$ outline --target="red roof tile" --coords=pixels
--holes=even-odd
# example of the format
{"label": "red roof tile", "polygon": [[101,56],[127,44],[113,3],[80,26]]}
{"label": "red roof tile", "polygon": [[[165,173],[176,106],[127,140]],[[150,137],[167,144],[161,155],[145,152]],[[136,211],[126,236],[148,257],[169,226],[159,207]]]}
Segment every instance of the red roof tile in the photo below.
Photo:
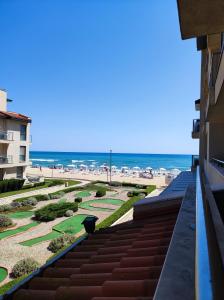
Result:
{"label": "red roof tile", "polygon": [[10,112],[0,111],[0,118],[5,118],[10,119],[21,120],[27,122],[31,122],[31,118],[30,118],[27,116],[14,112]]}

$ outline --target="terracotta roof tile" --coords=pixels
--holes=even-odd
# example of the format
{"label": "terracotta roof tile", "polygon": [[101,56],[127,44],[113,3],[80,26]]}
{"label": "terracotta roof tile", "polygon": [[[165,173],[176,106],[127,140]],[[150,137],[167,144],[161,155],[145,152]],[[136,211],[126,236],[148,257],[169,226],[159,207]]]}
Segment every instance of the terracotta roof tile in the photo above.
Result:
{"label": "terracotta roof tile", "polygon": [[56,300],[70,300],[74,299],[81,300],[152,300],[160,275],[162,269],[177,217],[179,207],[175,204],[173,207],[169,206],[166,213],[164,208],[150,212],[150,218],[141,219],[121,224],[105,229],[99,231],[90,236],[79,245],[68,252],[65,256],[49,267],[38,277],[33,278],[26,286],[26,288],[18,290],[14,295],[13,300],[27,299]]}
{"label": "terracotta roof tile", "polygon": [[31,122],[31,118],[30,118],[27,116],[14,112],[10,112],[0,111],[0,118],[12,119],[19,120],[27,122]]}

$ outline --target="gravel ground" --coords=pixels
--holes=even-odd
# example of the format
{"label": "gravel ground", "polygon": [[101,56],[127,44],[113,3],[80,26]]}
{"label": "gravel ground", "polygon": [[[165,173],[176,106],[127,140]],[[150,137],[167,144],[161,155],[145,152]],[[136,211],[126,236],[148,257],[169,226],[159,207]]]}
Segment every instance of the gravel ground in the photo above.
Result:
{"label": "gravel ground", "polygon": [[[23,246],[18,243],[47,234],[51,232],[53,226],[61,222],[67,218],[63,217],[47,223],[41,223],[37,226],[32,228],[25,232],[0,240],[0,266],[7,268],[9,273],[16,262],[24,258],[31,257],[38,261],[40,264],[44,264],[48,258],[52,255],[52,252],[48,251],[47,248],[49,244],[49,241],[38,244],[31,247]],[[116,188],[116,190],[108,191],[105,196],[101,198],[114,198],[124,200],[128,200],[127,193],[124,189],[120,188]],[[88,214],[97,216],[100,219],[96,222],[98,223],[109,216],[113,212],[99,211],[91,211],[79,208],[78,212],[74,214]],[[13,229],[26,224],[32,222],[32,218],[27,218],[23,219],[16,219],[15,221],[16,225]],[[55,200],[42,201],[38,203],[34,210],[38,209],[51,203],[57,203],[60,199],[53,199]],[[64,195],[62,198],[67,199],[68,202],[74,202],[75,195],[80,191],[76,191]],[[109,204],[102,204],[98,206],[118,209],[120,207]],[[95,192],[91,192],[91,196],[83,198],[83,201],[93,200],[95,196]],[[0,285],[4,284],[10,280],[8,276]],[[84,233],[84,229],[76,235],[77,237]],[[40,189],[38,192],[40,193]]]}

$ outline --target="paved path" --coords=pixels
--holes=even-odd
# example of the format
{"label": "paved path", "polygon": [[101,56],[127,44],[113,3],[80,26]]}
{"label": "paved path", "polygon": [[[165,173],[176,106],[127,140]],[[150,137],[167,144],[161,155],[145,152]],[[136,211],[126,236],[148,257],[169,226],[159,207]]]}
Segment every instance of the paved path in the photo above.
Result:
{"label": "paved path", "polygon": [[[40,194],[47,194],[59,191],[65,188],[65,187],[64,183],[63,185],[59,185],[51,187],[49,187],[41,189],[31,191],[9,196],[8,197],[0,198],[0,204],[8,204],[12,202],[14,200],[20,198],[27,197],[31,196],[30,197]],[[73,186],[77,187],[80,187],[90,182],[87,181],[80,181],[82,182]],[[71,186],[69,187],[74,187],[72,186]]]}

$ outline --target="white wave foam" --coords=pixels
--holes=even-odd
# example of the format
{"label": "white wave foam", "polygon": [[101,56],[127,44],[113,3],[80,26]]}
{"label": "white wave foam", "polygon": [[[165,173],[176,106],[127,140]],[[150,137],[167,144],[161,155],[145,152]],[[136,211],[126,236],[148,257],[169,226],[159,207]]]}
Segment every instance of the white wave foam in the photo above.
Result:
{"label": "white wave foam", "polygon": [[79,163],[80,161],[80,163],[85,161],[83,160],[72,160],[72,163]]}
{"label": "white wave foam", "polygon": [[41,159],[36,158],[38,159],[29,159],[32,161],[47,162],[54,162],[59,160],[51,159],[45,159],[39,158]]}

